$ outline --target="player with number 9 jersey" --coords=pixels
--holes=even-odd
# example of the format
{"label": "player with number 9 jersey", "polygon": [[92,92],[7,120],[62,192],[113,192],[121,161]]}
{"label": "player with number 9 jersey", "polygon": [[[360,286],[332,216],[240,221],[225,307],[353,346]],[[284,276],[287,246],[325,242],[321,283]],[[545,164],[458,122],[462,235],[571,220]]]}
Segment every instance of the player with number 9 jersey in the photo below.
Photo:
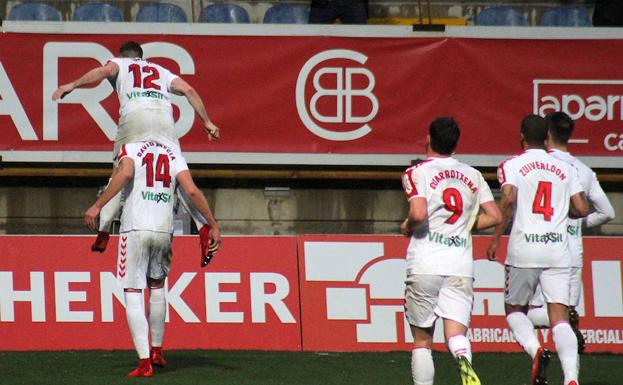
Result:
{"label": "player with number 9 jersey", "polygon": [[136,230],[173,233],[173,220],[174,194],[176,187],[176,175],[180,172],[189,169],[179,150],[156,142],[137,142],[123,145],[117,159],[120,163],[126,156],[134,161],[134,177],[125,187],[124,194],[126,198],[125,204],[121,219],[121,233]]}
{"label": "player with number 9 jersey", "polygon": [[570,201],[570,197],[583,191],[575,168],[570,164],[551,156],[543,149],[531,148],[520,155],[504,161],[498,168],[498,178],[501,186],[508,185],[516,186],[517,192],[517,202],[514,206],[514,217],[508,245],[506,265],[525,268],[550,267],[569,267],[570,263],[569,245],[567,229]]}
{"label": "player with number 9 jersey", "polygon": [[479,171],[451,157],[430,157],[424,161],[406,170],[403,175],[403,187],[408,200],[424,197],[428,213],[428,221],[413,232],[407,252],[407,263],[408,275],[413,274],[446,275],[473,277],[472,247],[471,230],[482,203],[494,201],[490,188]]}

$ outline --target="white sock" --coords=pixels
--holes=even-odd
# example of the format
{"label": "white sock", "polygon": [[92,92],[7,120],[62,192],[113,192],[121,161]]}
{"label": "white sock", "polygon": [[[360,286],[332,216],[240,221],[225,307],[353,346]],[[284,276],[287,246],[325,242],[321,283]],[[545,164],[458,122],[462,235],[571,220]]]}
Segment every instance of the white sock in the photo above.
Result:
{"label": "white sock", "polygon": [[417,348],[412,350],[412,358],[411,362],[412,370],[412,374],[414,385],[432,385],[434,378],[434,370],[435,372],[431,350],[427,348]]}
{"label": "white sock", "polygon": [[530,356],[532,358],[534,358],[539,347],[540,347],[540,343],[536,337],[534,327],[533,325],[525,314],[521,312],[514,312],[506,316],[507,322],[513,332],[514,336],[517,341]]}
{"label": "white sock", "polygon": [[451,353],[457,361],[459,357],[464,356],[471,365],[472,359],[472,355],[471,346],[470,342],[466,336],[462,335],[456,335],[449,338],[447,342],[448,348]]}
{"label": "white sock", "polygon": [[152,346],[161,347],[163,340],[165,324],[166,308],[166,302],[164,288],[150,288],[149,309],[149,330],[150,328]]}
{"label": "white sock", "polygon": [[121,208],[121,197],[123,193],[119,192],[105,205],[101,209],[99,217],[99,231],[106,232],[110,233],[112,223],[115,217]]}
{"label": "white sock", "polygon": [[148,324],[145,314],[144,297],[142,292],[124,292],[126,304],[126,316],[128,324],[136,350],[140,359],[149,358]]}
{"label": "white sock", "polygon": [[528,311],[527,316],[532,323],[536,327],[549,327],[550,325],[547,309],[544,305],[543,307],[532,308]]}
{"label": "white sock", "polygon": [[564,383],[566,384],[573,380],[578,381],[579,363],[579,359],[577,341],[575,334],[569,324],[565,322],[562,322],[555,325],[552,329],[553,338],[564,375]]}

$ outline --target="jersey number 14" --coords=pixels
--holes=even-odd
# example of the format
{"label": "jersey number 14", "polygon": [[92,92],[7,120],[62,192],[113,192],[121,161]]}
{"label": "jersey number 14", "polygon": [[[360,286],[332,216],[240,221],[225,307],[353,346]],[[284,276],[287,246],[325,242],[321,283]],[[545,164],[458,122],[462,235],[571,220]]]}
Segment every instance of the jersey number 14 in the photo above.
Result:
{"label": "jersey number 14", "polygon": [[146,183],[147,187],[154,187],[154,180],[163,183],[163,187],[167,188],[170,187],[171,181],[169,161],[169,157],[164,154],[160,154],[159,153],[154,165],[154,153],[148,153],[143,157],[142,165],[146,167]]}

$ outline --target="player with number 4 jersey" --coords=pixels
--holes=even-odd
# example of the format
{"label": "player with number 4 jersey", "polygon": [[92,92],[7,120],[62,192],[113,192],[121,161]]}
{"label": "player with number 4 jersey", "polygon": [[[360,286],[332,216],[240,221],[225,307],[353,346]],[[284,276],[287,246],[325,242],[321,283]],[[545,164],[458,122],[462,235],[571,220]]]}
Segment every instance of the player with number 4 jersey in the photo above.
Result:
{"label": "player with number 4 jersey", "polygon": [[412,377],[415,385],[433,385],[434,368],[431,352],[433,331],[436,319],[441,317],[449,350],[458,362],[462,385],[480,385],[479,380],[471,365],[472,359],[471,345],[466,336],[473,302],[473,291],[472,228],[482,229],[496,225],[502,218],[488,186],[479,171],[451,157],[460,136],[459,127],[452,118],[437,118],[430,126],[427,141],[427,159],[405,171],[402,178],[404,191],[409,202],[409,214],[401,226],[402,234],[411,238],[407,251],[407,275],[405,295],[405,314],[414,338],[414,346],[412,352]]}
{"label": "player with number 4 jersey", "polygon": [[533,360],[532,385],[547,385],[546,370],[550,357],[549,351],[541,346],[535,335],[532,324],[527,316],[528,304],[538,284],[542,288],[548,307],[549,318],[552,322],[552,335],[562,366],[566,385],[578,385],[578,364],[577,341],[568,319],[570,267],[567,226],[569,216],[586,217],[589,208],[575,168],[570,164],[549,155],[545,150],[545,142],[548,136],[547,124],[541,116],[528,115],[521,122],[521,142],[525,152],[502,163],[498,169],[498,176],[501,187],[500,209],[503,216],[502,222],[496,227],[487,253],[489,260],[495,260],[500,237],[508,221],[513,218],[506,259],[505,280],[505,307],[508,323],[516,339]]}

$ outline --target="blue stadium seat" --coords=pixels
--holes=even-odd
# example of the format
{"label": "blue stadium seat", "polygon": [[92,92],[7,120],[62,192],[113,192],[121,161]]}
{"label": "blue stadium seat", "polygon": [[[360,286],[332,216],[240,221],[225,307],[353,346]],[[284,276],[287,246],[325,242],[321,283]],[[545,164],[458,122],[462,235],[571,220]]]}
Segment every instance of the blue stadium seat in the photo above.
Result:
{"label": "blue stadium seat", "polygon": [[42,3],[20,3],[12,7],[7,20],[36,21],[61,21],[61,14],[56,8],[48,4]]}
{"label": "blue stadium seat", "polygon": [[182,8],[177,5],[168,3],[148,3],[140,8],[136,18],[136,22],[176,22],[183,23],[188,21],[186,14]]}
{"label": "blue stadium seat", "polygon": [[528,26],[527,21],[522,13],[509,7],[503,6],[492,6],[487,8],[486,8],[479,13],[476,19],[476,25],[487,26]]}
{"label": "blue stadium seat", "polygon": [[245,9],[238,5],[232,4],[217,3],[206,6],[201,12],[199,19],[200,22],[218,23],[250,23],[250,18],[248,13]]}
{"label": "blue stadium seat", "polygon": [[554,26],[577,27],[587,27],[592,26],[589,16],[588,10],[583,6],[559,6],[545,12],[542,16],[540,22],[540,26]]}
{"label": "blue stadium seat", "polygon": [[307,24],[309,16],[310,9],[308,5],[296,4],[288,4],[284,3],[282,4],[277,4],[268,9],[265,13],[263,21],[264,23],[279,24]]}
{"label": "blue stadium seat", "polygon": [[115,22],[119,22],[123,21],[123,16],[119,8],[112,5],[100,2],[91,2],[80,5],[75,11],[73,17],[73,21],[92,21]]}

